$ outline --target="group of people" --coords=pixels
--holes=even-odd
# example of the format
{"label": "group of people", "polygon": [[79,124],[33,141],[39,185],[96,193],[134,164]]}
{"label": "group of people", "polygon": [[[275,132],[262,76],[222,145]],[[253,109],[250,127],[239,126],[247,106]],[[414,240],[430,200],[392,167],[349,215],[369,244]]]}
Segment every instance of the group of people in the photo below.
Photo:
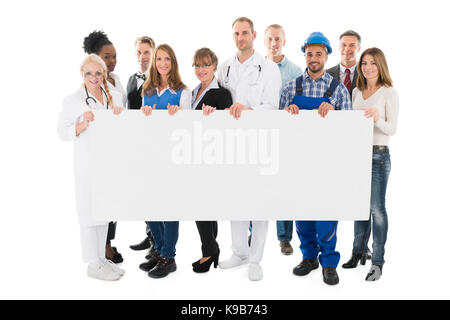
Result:
{"label": "group of people", "polygon": [[[129,78],[126,91],[113,71],[116,64],[116,52],[113,44],[102,31],[94,31],[84,39],[84,49],[87,54],[80,67],[83,84],[75,93],[65,98],[59,118],[58,131],[61,139],[74,141],[74,159],[77,209],[79,217],[84,261],[88,263],[87,276],[103,280],[118,280],[126,272],[116,265],[124,260],[121,255],[111,243],[115,236],[116,223],[95,221],[90,208],[91,191],[89,181],[89,147],[85,133],[89,128],[89,123],[95,120],[93,110],[110,109],[118,115],[124,108],[141,110],[147,116],[151,116],[153,110],[162,109],[173,115],[181,110],[202,110],[205,117],[217,110],[226,110],[237,120],[249,110],[284,110],[294,115],[301,115],[300,110],[318,110],[320,117],[326,117],[330,110],[364,110],[364,116],[374,120],[370,217],[368,221],[355,221],[353,251],[350,259],[342,268],[355,268],[360,262],[363,266],[369,258],[373,260],[366,281],[380,280],[384,263],[384,251],[387,235],[388,224],[385,202],[386,187],[390,171],[389,137],[396,132],[399,105],[397,92],[393,87],[385,56],[379,48],[369,48],[357,59],[361,46],[361,36],[353,31],[346,31],[340,37],[341,63],[326,71],[325,65],[332,50],[329,40],[320,32],[313,32],[306,40],[301,48],[306,60],[305,71],[287,59],[282,53],[286,40],[285,30],[278,24],[269,25],[265,30],[264,43],[267,50],[266,58],[253,50],[257,33],[250,18],[242,17],[232,22],[232,32],[237,51],[236,55],[220,64],[215,53],[206,47],[195,51],[192,64],[200,84],[192,91],[182,82],[175,53],[167,43],[157,46],[149,36],[136,39],[135,46],[139,70]],[[248,263],[248,279],[255,281],[264,279],[261,264],[268,228],[268,221],[231,221],[232,256],[219,262],[220,249],[217,241],[218,225],[216,221],[196,221],[201,241],[202,258],[191,264],[195,273],[209,272],[211,266],[229,269]],[[294,275],[305,276],[322,265],[323,282],[333,286],[340,281],[336,270],[341,256],[336,248],[337,221],[295,221],[303,259],[293,270]],[[165,277],[178,269],[175,260],[179,221],[147,221],[146,226],[146,237],[141,243],[130,246],[133,250],[149,250],[146,261],[138,266],[153,278]],[[294,252],[291,244],[294,221],[277,221],[277,234],[282,254],[289,255]],[[369,251],[368,242],[373,228],[373,249]]]}

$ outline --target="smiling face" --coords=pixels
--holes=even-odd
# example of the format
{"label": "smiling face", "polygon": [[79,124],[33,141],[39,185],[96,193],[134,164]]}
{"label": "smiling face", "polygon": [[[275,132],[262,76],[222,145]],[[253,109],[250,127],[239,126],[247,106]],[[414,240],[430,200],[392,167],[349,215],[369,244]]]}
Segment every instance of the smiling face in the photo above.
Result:
{"label": "smiling face", "polygon": [[249,51],[247,50],[253,49],[253,42],[256,37],[256,32],[254,31],[252,32],[250,23],[249,23],[245,21],[237,21],[233,26],[233,36],[237,49],[242,52],[245,51]]}
{"label": "smiling face", "polygon": [[355,36],[343,36],[340,40],[340,46],[341,62],[346,66],[351,66],[355,64],[356,64],[357,53],[358,54],[360,50],[360,45],[357,37]]}
{"label": "smiling face", "polygon": [[214,72],[217,66],[210,63],[206,63],[204,60],[203,63],[199,63],[194,66],[195,68],[195,73],[198,79],[203,83],[210,83],[214,77]]}
{"label": "smiling face", "polygon": [[378,80],[379,74],[378,68],[375,60],[373,56],[369,54],[366,54],[362,59],[361,66],[361,70],[366,80]]}
{"label": "smiling face", "polygon": [[170,57],[168,53],[164,50],[160,49],[156,54],[156,59],[155,63],[157,71],[161,76],[169,76],[172,66],[171,58]]}
{"label": "smiling face", "polygon": [[327,50],[325,46],[317,44],[311,44],[306,47],[305,50],[306,64],[309,71],[315,74],[321,73],[324,70],[325,64],[328,58]]}
{"label": "smiling face", "polygon": [[99,64],[94,62],[89,62],[84,65],[84,66],[82,70],[82,74],[84,81],[84,83],[89,91],[92,92],[98,90],[103,82],[104,76],[104,71],[103,67]]}
{"label": "smiling face", "polygon": [[100,50],[98,54],[103,60],[107,66],[108,72],[113,72],[115,68],[117,61],[116,51],[113,45],[109,45],[104,45]]}
{"label": "smiling face", "polygon": [[279,28],[270,28],[265,32],[264,44],[267,50],[267,53],[273,56],[278,56],[282,55],[282,50],[285,43],[286,42],[283,30]]}

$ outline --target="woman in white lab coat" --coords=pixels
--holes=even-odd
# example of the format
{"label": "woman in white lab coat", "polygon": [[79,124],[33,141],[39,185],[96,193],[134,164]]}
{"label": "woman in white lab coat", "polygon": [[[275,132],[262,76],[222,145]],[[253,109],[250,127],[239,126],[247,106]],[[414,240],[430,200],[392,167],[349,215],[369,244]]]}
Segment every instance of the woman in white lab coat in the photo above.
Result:
{"label": "woman in white lab coat", "polygon": [[[127,100],[127,94],[117,75],[113,73],[117,62],[117,56],[115,48],[112,42],[108,38],[106,34],[102,31],[94,31],[84,38],[83,47],[87,54],[96,54],[104,61],[107,68],[106,80],[109,88],[113,91],[118,92],[121,96],[122,105],[126,108]],[[108,259],[115,263],[119,263],[123,262],[122,256],[115,247],[112,247],[111,242],[115,238],[117,223],[115,222],[110,222],[108,229],[108,233],[106,243],[106,255]]]}
{"label": "woman in white lab coat", "polygon": [[110,91],[105,78],[107,71],[106,65],[100,57],[94,54],[90,54],[84,60],[80,68],[83,79],[83,85],[74,93],[63,100],[63,107],[58,119],[58,133],[61,139],[74,142],[74,160],[75,182],[76,202],[80,226],[83,260],[88,263],[88,277],[104,280],[118,280],[124,271],[105,258],[105,246],[108,228],[108,222],[94,220],[91,208],[90,176],[88,135],[90,122],[95,120],[93,110],[109,109],[117,115],[123,110],[121,96],[114,91]]}

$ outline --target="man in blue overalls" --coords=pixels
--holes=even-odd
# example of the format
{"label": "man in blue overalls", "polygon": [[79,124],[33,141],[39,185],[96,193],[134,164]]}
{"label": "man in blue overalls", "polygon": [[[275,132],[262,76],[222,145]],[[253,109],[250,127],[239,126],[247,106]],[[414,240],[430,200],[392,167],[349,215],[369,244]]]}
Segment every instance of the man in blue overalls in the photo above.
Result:
{"label": "man in blue overalls", "polygon": [[[317,109],[320,116],[325,117],[330,110],[351,110],[351,98],[345,86],[330,75],[324,69],[328,56],[332,51],[328,40],[321,32],[313,32],[307,39],[301,49],[305,54],[307,68],[301,76],[294,80],[290,81],[283,91],[280,100],[280,109],[284,109],[293,114],[298,114],[300,110],[313,110]],[[319,266],[319,260],[323,270],[323,279],[326,284],[333,285],[339,283],[339,279],[336,269],[341,255],[335,250],[336,244],[337,221],[296,221],[296,226],[303,258],[302,262],[293,269],[293,274],[303,276],[308,274]]]}

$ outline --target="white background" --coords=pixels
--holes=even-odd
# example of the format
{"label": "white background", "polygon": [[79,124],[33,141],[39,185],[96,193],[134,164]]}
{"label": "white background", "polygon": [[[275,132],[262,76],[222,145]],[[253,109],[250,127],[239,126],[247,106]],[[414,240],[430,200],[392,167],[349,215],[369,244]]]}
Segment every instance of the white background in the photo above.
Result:
{"label": "white background", "polygon": [[[449,233],[449,136],[447,124],[449,116],[448,17],[444,1],[265,1],[194,1],[130,1],[112,1],[15,1],[1,4],[0,17],[1,42],[0,61],[1,114],[0,119],[1,158],[0,175],[0,272],[2,279],[0,298],[242,299],[307,299],[450,298],[448,268],[450,262],[448,245]],[[178,271],[165,279],[153,281],[137,268],[145,253],[133,253],[127,246],[143,239],[145,225],[141,222],[119,223],[115,245],[124,256],[127,275],[118,283],[109,283],[88,279],[85,274],[86,266],[81,263],[78,223],[75,208],[72,163],[72,144],[60,142],[56,133],[56,121],[63,97],[75,91],[80,84],[79,65],[84,55],[82,48],[83,38],[96,28],[104,30],[115,45],[118,55],[116,71],[125,86],[129,75],[135,72],[134,38],[148,34],[158,43],[169,43],[176,52],[184,81],[192,89],[197,83],[190,65],[194,51],[203,45],[212,48],[222,62],[236,51],[231,35],[231,22],[239,16],[248,16],[253,19],[257,31],[256,48],[263,55],[263,30],[271,23],[283,24],[287,33],[286,56],[304,68],[304,60],[299,48],[311,31],[322,31],[331,41],[335,52],[329,57],[328,68],[339,62],[338,37],[345,30],[354,29],[363,36],[363,49],[376,45],[385,52],[395,85],[399,92],[401,102],[398,132],[391,140],[392,169],[387,192],[387,208],[389,216],[389,230],[384,273],[381,281],[370,283],[363,281],[369,266],[348,270],[338,269],[341,281],[338,286],[328,287],[322,282],[320,270],[304,278],[292,276],[292,268],[301,261],[298,239],[294,232],[294,256],[286,257],[279,253],[274,221],[270,223],[263,264],[264,280],[256,283],[248,281],[245,267],[234,270],[216,270],[204,275],[193,274],[189,263],[201,257],[200,243],[194,222],[181,222],[177,252]],[[338,249],[343,263],[350,257],[353,234],[352,222],[341,222],[338,231]],[[228,222],[220,222],[218,239],[225,259],[230,253],[230,230]]]}

